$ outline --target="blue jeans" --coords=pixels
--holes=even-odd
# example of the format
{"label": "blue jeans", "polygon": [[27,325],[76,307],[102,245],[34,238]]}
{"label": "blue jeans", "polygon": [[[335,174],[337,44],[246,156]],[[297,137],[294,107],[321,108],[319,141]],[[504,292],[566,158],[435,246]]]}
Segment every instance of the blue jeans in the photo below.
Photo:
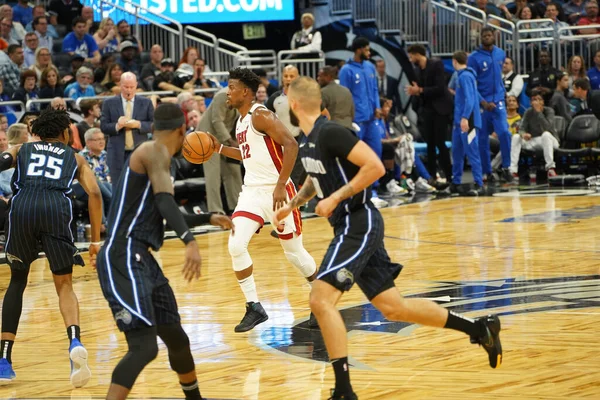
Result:
{"label": "blue jeans", "polygon": [[[109,209],[112,196],[112,184],[105,181],[101,181],[97,180],[98,185],[100,189],[101,194],[103,203],[102,218],[103,225],[106,221],[106,215]],[[77,199],[84,201],[88,199],[88,195],[83,188],[79,183],[75,183],[72,185],[73,193]]]}
{"label": "blue jeans", "polygon": [[500,101],[496,103],[496,108],[492,111],[483,111],[482,116],[482,127],[478,134],[480,157],[483,173],[488,175],[492,173],[490,149],[489,137],[494,131],[498,136],[500,146],[503,168],[509,168],[510,164],[511,135],[509,131],[506,110],[506,105],[504,101]]}
{"label": "blue jeans", "polygon": [[478,139],[478,135],[476,134],[470,144],[468,140],[469,133],[463,133],[459,125],[455,125],[453,130],[452,141],[452,156],[453,160],[452,183],[457,185],[461,184],[463,172],[465,155],[467,156],[471,165],[475,183],[480,186],[483,186],[482,173],[482,167],[481,165]]}

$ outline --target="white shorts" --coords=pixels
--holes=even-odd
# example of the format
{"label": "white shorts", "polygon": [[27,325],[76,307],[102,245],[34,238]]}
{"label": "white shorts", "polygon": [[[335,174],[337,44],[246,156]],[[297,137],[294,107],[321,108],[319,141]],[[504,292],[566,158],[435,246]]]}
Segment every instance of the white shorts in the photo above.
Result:
{"label": "white shorts", "polygon": [[[273,225],[273,193],[274,187],[263,187],[243,186],[239,198],[237,206],[231,218],[244,217],[260,223],[260,227],[257,231],[257,234],[267,220]],[[283,240],[288,240],[294,238],[294,233],[299,236],[302,231],[302,224],[300,211],[296,208],[289,216],[285,218],[283,230],[280,231],[277,227],[273,226],[279,234],[279,238]],[[296,194],[296,188],[290,180],[286,186],[287,196],[289,202]]]}

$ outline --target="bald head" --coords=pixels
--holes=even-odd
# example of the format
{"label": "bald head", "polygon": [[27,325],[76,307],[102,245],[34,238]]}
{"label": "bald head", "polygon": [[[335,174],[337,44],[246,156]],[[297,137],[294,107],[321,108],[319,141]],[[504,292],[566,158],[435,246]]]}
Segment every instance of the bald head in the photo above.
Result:
{"label": "bald head", "polygon": [[290,83],[294,80],[299,77],[299,72],[297,68],[293,65],[288,65],[283,68],[282,78],[282,82],[284,90],[286,92],[289,87]]}
{"label": "bald head", "polygon": [[130,72],[126,72],[121,75],[120,85],[121,91],[121,96],[127,100],[131,100],[135,95],[137,88],[137,79],[136,75]]}
{"label": "bald head", "polygon": [[307,77],[300,77],[291,82],[288,92],[288,96],[291,108],[300,119],[301,114],[306,114],[310,115],[315,114],[320,114],[321,110],[321,90],[319,84],[314,79]]}
{"label": "bald head", "polygon": [[64,99],[59,97],[54,97],[56,98],[53,98],[50,104],[51,108],[56,109],[67,109],[66,103]]}

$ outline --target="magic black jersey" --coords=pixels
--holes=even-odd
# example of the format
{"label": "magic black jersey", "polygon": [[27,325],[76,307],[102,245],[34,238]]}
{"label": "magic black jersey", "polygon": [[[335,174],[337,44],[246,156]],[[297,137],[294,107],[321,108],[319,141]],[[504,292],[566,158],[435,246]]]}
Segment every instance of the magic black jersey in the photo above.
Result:
{"label": "magic black jersey", "polygon": [[[303,138],[300,144],[299,156],[306,171],[311,178],[317,193],[317,197],[321,199],[326,198],[349,182],[358,172],[359,168],[347,160],[347,156],[359,140],[352,131],[334,122],[328,121],[326,117],[322,116],[316,122],[309,136]],[[365,203],[372,208],[366,189],[361,192],[341,202],[335,210],[329,220],[330,224],[334,226],[343,219],[345,215],[360,208],[364,208]]]}

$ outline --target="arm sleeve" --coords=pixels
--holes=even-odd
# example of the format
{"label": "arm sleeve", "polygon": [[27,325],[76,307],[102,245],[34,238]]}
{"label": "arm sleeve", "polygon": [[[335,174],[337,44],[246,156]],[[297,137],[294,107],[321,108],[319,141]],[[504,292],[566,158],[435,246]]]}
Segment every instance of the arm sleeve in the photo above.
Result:
{"label": "arm sleeve", "polygon": [[184,218],[186,222],[189,226],[194,226],[205,225],[210,224],[210,220],[212,215],[214,214],[210,213],[207,213],[193,214],[183,213]]}
{"label": "arm sleeve", "polygon": [[354,147],[359,141],[358,137],[353,134],[350,130],[335,123],[327,123],[319,135],[319,147],[324,154],[331,158],[335,158],[337,157],[345,159]]}
{"label": "arm sleeve", "polygon": [[167,223],[176,233],[181,240],[186,244],[194,240],[193,234],[189,230],[188,226],[172,194],[171,193],[161,192],[154,195],[155,199],[155,203],[160,213],[167,222]]}

